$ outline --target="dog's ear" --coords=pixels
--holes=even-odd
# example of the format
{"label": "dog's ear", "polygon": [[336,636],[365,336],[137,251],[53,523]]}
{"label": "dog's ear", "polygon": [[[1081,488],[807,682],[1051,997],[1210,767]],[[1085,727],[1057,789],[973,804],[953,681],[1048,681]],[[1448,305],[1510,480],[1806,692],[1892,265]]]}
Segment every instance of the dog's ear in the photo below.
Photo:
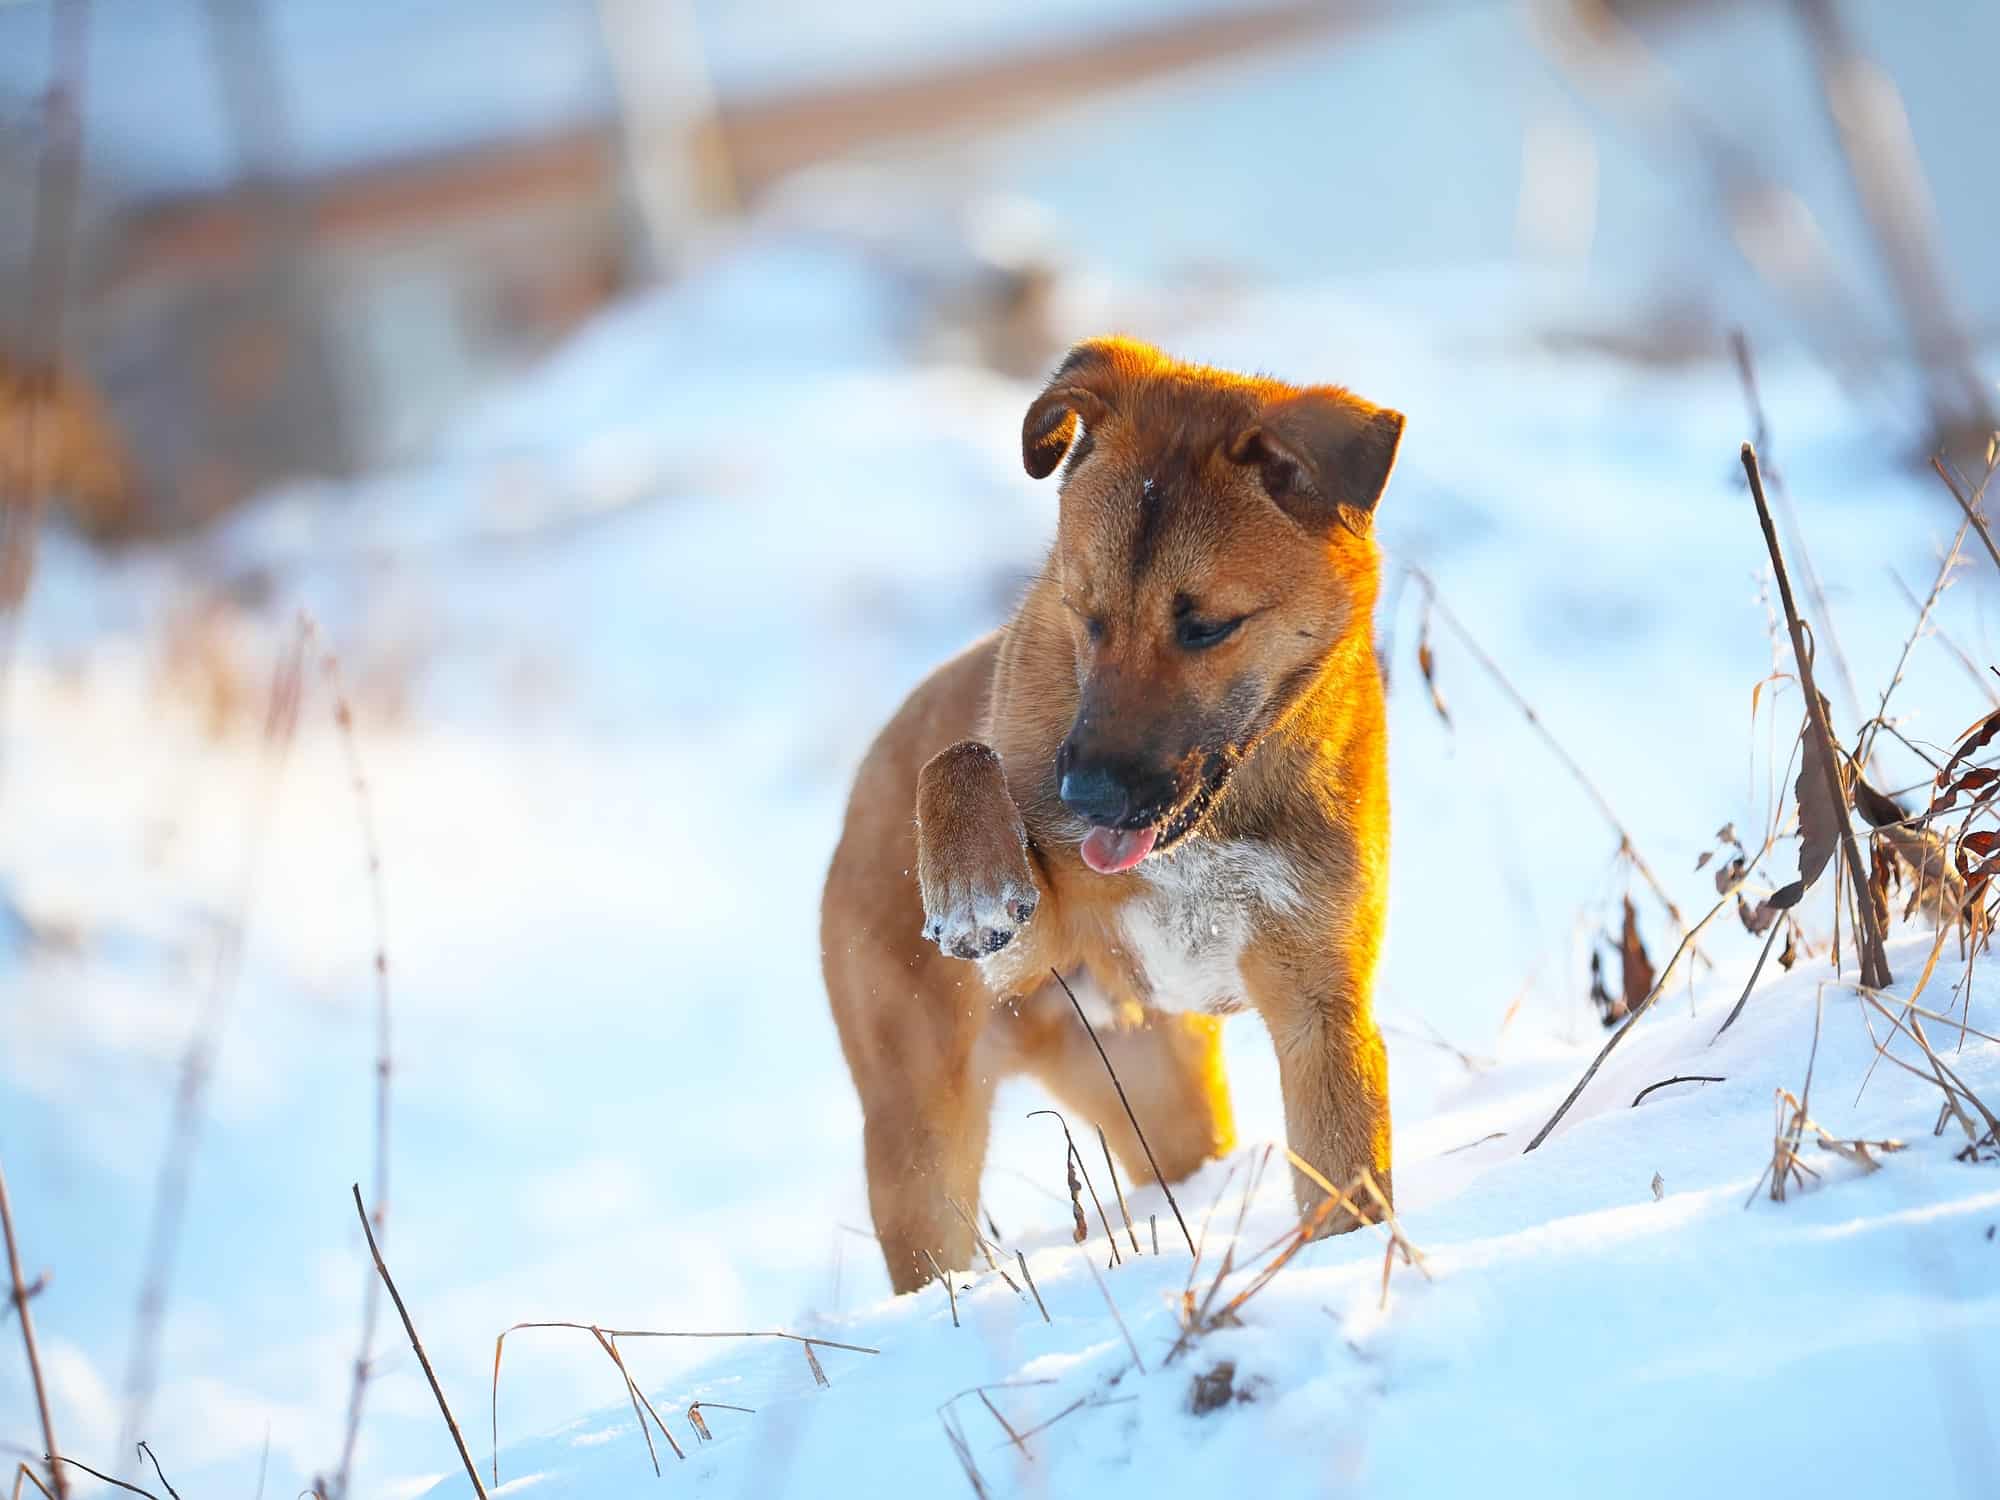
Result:
{"label": "dog's ear", "polygon": [[1279,506],[1306,524],[1322,525],[1336,520],[1358,535],[1366,535],[1394,465],[1404,425],[1403,414],[1370,403],[1339,387],[1314,387],[1272,400],[1260,413],[1257,423],[1240,434],[1227,449],[1232,460],[1257,467],[1262,485]]}
{"label": "dog's ear", "polygon": [[[1076,437],[1080,419],[1087,443],[1111,410],[1117,376],[1118,340],[1094,339],[1073,346],[1026,413],[1022,430],[1022,455],[1027,473],[1038,480],[1053,473]],[[1079,447],[1079,457],[1089,449]]]}

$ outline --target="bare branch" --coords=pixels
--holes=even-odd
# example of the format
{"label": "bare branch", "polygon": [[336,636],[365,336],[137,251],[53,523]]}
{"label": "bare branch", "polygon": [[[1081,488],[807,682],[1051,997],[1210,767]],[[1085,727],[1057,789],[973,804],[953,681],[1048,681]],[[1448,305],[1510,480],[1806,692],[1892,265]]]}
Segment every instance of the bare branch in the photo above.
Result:
{"label": "bare branch", "polygon": [[1857,719],[1861,713],[1861,701],[1855,679],[1839,643],[1827,599],[1810,556],[1803,531],[1780,470],[1769,459],[1770,430],[1761,401],[1749,343],[1740,328],[1731,332],[1730,343],[1753,423],[1755,445],[1764,456],[1774,494],[1793,550],[1797,554],[1801,575],[1827,647],[1847,697],[1849,710]]}
{"label": "bare branch", "polygon": [[[375,944],[373,964],[376,1005],[374,1226],[378,1237],[386,1238],[389,1184],[392,1054],[386,906],[382,877],[382,864],[371,793],[360,759],[350,702],[342,684],[337,659],[329,650],[320,656],[321,674],[330,693],[354,800],[372,906]],[[332,1485],[332,1500],[344,1500],[349,1492],[353,1462],[359,1435],[379,1313],[380,1291],[378,1277],[366,1276],[361,1331],[354,1361],[347,1418],[340,1458]]]}
{"label": "bare branch", "polygon": [[1494,683],[1511,702],[1592,803],[1619,839],[1619,848],[1682,934],[1687,931],[1686,919],[1640,852],[1628,826],[1618,817],[1602,790],[1552,731],[1529,702],[1474,635],[1443,601],[1431,576],[1414,564],[1404,563],[1404,570],[1421,585],[1435,611]]}
{"label": "bare branch", "polygon": [[[1851,826],[1849,797],[1839,766],[1839,748],[1827,718],[1825,705],[1815,685],[1811,655],[1792,593],[1789,577],[1766,498],[1754,446],[1746,442],[1741,449],[1741,457],[1773,566],[1811,722],[1809,756],[1818,769],[1831,805],[1836,811],[1840,847],[1857,890],[1866,877]],[[1877,916],[1870,902],[1859,898],[1861,982],[1871,988],[1884,989],[1893,983],[1884,952],[1884,941]]]}
{"label": "bare branch", "polygon": [[303,654],[311,626],[302,620],[277,661],[268,700],[257,780],[250,801],[234,909],[222,931],[211,981],[182,1056],[168,1138],[157,1177],[147,1253],[126,1380],[125,1441],[134,1444],[144,1432],[157,1377],[158,1348],[183,1221],[194,1157],[199,1146],[206,1094],[235,997],[252,902],[259,887],[277,793],[296,729],[303,686]]}
{"label": "bare branch", "polygon": [[[1191,1256],[1194,1252],[1194,1243],[1165,1174],[1160,1169],[1149,1143],[1107,1054],[1071,988],[1058,972],[1050,970],[1069,999],[1081,1023],[1089,1035],[1113,1083],[1121,1103],[1146,1155],[1156,1181],[1164,1193],[1186,1240]],[[1116,1249],[1114,1240],[1113,1251],[1115,1257]]]}
{"label": "bare branch", "polygon": [[1637,1093],[1632,1102],[1632,1107],[1636,1107],[1646,1097],[1657,1090],[1681,1083],[1694,1082],[1710,1083],[1726,1081],[1725,1077],[1714,1075],[1677,1075],[1646,1086]]}
{"label": "bare branch", "polygon": [[0,1169],[0,1232],[4,1232],[11,1286],[10,1300],[18,1316],[24,1348],[52,1481],[59,1500],[67,1495],[67,1484],[59,1466],[60,1450],[55,1437],[45,1380],[41,1366],[28,1290],[23,1273],[4,1169]]}
{"label": "bare branch", "polygon": [[478,1500],[487,1500],[487,1492],[471,1459],[457,1424],[406,1307],[381,1256],[357,1182],[352,1188],[353,1200],[376,1268],[399,1314],[414,1351],[425,1374]]}

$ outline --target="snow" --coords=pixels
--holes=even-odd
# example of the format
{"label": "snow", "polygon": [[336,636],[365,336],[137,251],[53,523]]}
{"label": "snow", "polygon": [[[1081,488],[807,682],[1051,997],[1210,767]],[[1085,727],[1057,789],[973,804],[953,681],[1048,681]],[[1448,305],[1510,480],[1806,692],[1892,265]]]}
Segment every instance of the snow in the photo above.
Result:
{"label": "snow", "polygon": [[[1002,1091],[985,1196],[1024,1247],[1057,1321],[1045,1329],[997,1282],[966,1297],[958,1332],[934,1296],[884,1304],[861,1191],[857,1118],[817,979],[817,889],[853,764],[885,714],[932,662],[1002,617],[1049,535],[1054,497],[1018,472],[1022,383],[903,352],[894,274],[834,246],[749,240],[704,278],[615,312],[544,370],[465,422],[435,464],[342,486],[295,486],[184,549],[103,561],[59,542],[45,554],[15,688],[0,869],[35,941],[15,946],[0,1096],[16,1200],[56,1281],[37,1311],[67,1373],[63,1404],[78,1452],[112,1452],[152,1172],[179,1048],[205,988],[212,935],[241,901],[265,674],[301,605],[341,654],[381,832],[398,1033],[389,1256],[463,1422],[477,1433],[495,1333],[522,1318],[582,1318],[628,1328],[810,1327],[884,1353],[823,1356],[833,1386],[819,1393],[793,1350],[630,1347],[664,1414],[701,1395],[742,1405],[687,1462],[732,1492],[877,1485],[893,1461],[945,1494],[962,1484],[932,1408],[988,1379],[1056,1377],[1004,1407],[1027,1422],[1080,1395],[1132,1401],[1069,1416],[1015,1475],[976,1408],[962,1413],[980,1464],[1007,1492],[1159,1463],[1158,1474],[1332,1473],[1381,1490],[1631,1468],[1663,1489],[1725,1458],[1743,1475],[1939,1473],[1991,1412],[1978,1373],[1985,1303],[1972,1288],[1995,1179],[1949,1160],[1922,1085],[1884,1069],[1851,1106],[1866,1043],[1850,999],[1830,991],[1813,1108],[1834,1131],[1910,1139],[1879,1176],[1740,1209],[1769,1143],[1771,1089],[1801,1082],[1822,958],[1759,997],[1732,1037],[1701,1052],[1750,940],[1719,929],[1693,1023],[1677,990],[1533,1158],[1513,1153],[1596,1046],[1580,946],[1621,890],[1611,833],[1456,643],[1433,627],[1454,729],[1441,727],[1413,676],[1414,591],[1396,608],[1394,916],[1379,1001],[1391,1038],[1400,1203],[1437,1284],[1402,1269],[1377,1310],[1380,1251],[1366,1236],[1311,1250],[1258,1298],[1254,1317],[1159,1373],[1184,1261],[1141,1259],[1107,1278],[1152,1373],[1117,1380],[1123,1345],[1062,1232],[1055,1145],[1026,1085]],[[1750,732],[1749,688],[1771,665],[1757,538],[1732,460],[1745,423],[1727,368],[1640,369],[1524,337],[1558,289],[1510,272],[1277,291],[1171,317],[1142,294],[1087,310],[1197,357],[1340,379],[1413,415],[1382,523],[1391,558],[1420,561],[1587,767],[1691,912],[1710,879],[1691,867],[1724,818],[1759,827],[1769,810],[1768,731]],[[153,1425],[187,1485],[251,1484],[267,1430],[275,1480],[302,1485],[334,1454],[364,1268],[346,1185],[368,1178],[371,924],[354,813],[324,692],[313,687],[250,891],[250,945],[212,1092]],[[1949,519],[1896,457],[1894,428],[1858,423],[1811,367],[1773,357],[1763,373],[1780,454],[1862,683],[1882,681],[1908,623],[1881,567],[1920,579]],[[550,1495],[653,1482],[603,1357],[573,1334],[512,1342],[501,1401],[502,1472]],[[462,1485],[413,1362],[385,1335],[362,1459],[365,1494]],[[203,580],[233,580],[213,649],[241,675],[239,718],[212,740],[166,679],[160,632]],[[1912,734],[1945,739],[1978,701],[1946,653],[1926,647],[1901,694]],[[1227,1030],[1240,1131],[1254,1141],[1281,1130],[1269,1043],[1248,1017]],[[1260,1394],[1198,1421],[1182,1414],[1190,1378],[1228,1357]],[[823,285],[831,321],[810,354],[759,330],[778,296],[809,307]],[[1679,1070],[1731,1081],[1625,1108],[1639,1087]],[[1828,1415],[1846,1376],[1877,1374],[1865,1423]],[[1947,622],[1978,650],[1977,594],[1947,595]],[[1432,1032],[1500,1063],[1464,1080]],[[1246,1243],[1276,1234],[1284,1193],[1254,1205]],[[19,1376],[0,1364],[0,1411],[20,1410]],[[1975,1088],[1992,1063],[1976,1038],[1962,1060]],[[1203,1211],[1220,1187],[1211,1170],[1182,1196]]]}
{"label": "snow", "polygon": [[[1402,462],[1382,511],[1394,645],[1392,926],[1379,997],[1390,1038],[1400,1211],[1435,1280],[1398,1266],[1384,1309],[1372,1233],[1308,1249],[1225,1329],[1163,1368],[1186,1264],[1159,1198],[1163,1247],[1105,1275],[1147,1366],[1140,1375],[1065,1229],[1058,1147],[1027,1086],[1002,1091],[985,1197],[1048,1299],[1051,1325],[989,1277],[962,1298],[957,1330],[938,1291],[892,1302],[865,1225],[856,1111],[818,980],[817,892],[853,766],[880,723],[930,665],[1003,618],[1051,534],[1054,493],[1020,473],[1017,428],[1030,391],[925,338],[920,277],[798,202],[719,246],[698,276],[618,308],[458,424],[429,460],[343,484],[299,481],[187,545],[102,558],[52,538],[27,613],[0,759],[0,1137],[31,1266],[53,1272],[37,1310],[65,1445],[116,1464],[133,1303],[177,1060],[207,989],[217,933],[247,901],[250,935],[210,1093],[150,1432],[182,1493],[252,1493],[267,1438],[271,1494],[296,1493],[336,1455],[366,1265],[347,1185],[370,1180],[373,922],[342,750],[317,678],[248,875],[269,665],[303,607],[341,658],[381,836],[397,1036],[388,1258],[481,1460],[494,1335],[531,1317],[667,1329],[794,1328],[883,1351],[822,1351],[829,1389],[779,1343],[625,1349],[691,1457],[667,1481],[744,1494],[959,1493],[965,1484],[934,1408],[974,1382],[1053,1379],[995,1399],[1019,1428],[1089,1397],[1016,1460],[976,1399],[953,1408],[995,1493],[1190,1493],[1254,1473],[1272,1493],[1573,1490],[1976,1493],[1993,1464],[1993,1167],[1955,1162],[1928,1086],[1871,1058],[1861,1015],[1820,954],[1765,982],[1734,1032],[1709,1047],[1753,948],[1725,917],[1711,937],[1717,969],[1663,1000],[1540,1151],[1517,1153],[1602,1043],[1584,992],[1586,949],[1627,888],[1613,833],[1451,634],[1432,623],[1447,729],[1415,676],[1419,563],[1602,789],[1687,912],[1713,897],[1695,862],[1723,821],[1762,828],[1799,697],[1783,683],[1750,697],[1773,663],[1760,543],[1734,456],[1749,423],[1726,362],[1627,363],[1563,333],[1625,328],[1655,266],[1635,245],[1685,246],[1682,201],[1608,152],[1602,256],[1592,271],[1511,264],[1515,106],[1496,65],[1462,111],[1399,134],[1396,86],[1431,53],[1390,34],[1343,65],[1393,164],[1325,165],[1318,134],[1275,128],[1313,96],[1314,59],[1236,71],[1202,116],[1191,88],[1161,86],[1007,135],[962,175],[1040,197],[1079,261],[1056,310],[1065,338],[1120,327],[1194,358],[1343,383],[1411,414]],[[1872,702],[1910,623],[1886,569],[1922,589],[1957,516],[1907,464],[1909,392],[1890,380],[1858,400],[1779,344],[1758,341],[1773,453],[1797,502],[1861,694]],[[501,1478],[535,1496],[636,1494],[655,1484],[613,1371],[583,1335],[510,1339],[500,1406]],[[465,1492],[416,1363],[385,1328],[355,1495]],[[1908,1141],[1871,1177],[1808,1149],[1827,1181],[1783,1204],[1744,1201],[1770,1151],[1773,1089],[1800,1087],[1823,1003],[1812,1113],[1834,1133]],[[1986,699],[1929,641],[1896,700],[1918,742],[1946,742]],[[1241,1134],[1280,1130],[1274,1060],[1254,1018],[1226,1030]],[[1312,189],[1242,216],[1213,209],[1251,139]],[[1500,172],[1469,203],[1409,187],[1472,137]],[[1703,247],[1684,260],[1719,328],[1760,310]],[[1944,599],[1945,625],[1983,663],[1990,591],[1977,572]],[[1191,1417],[1190,1382],[1227,1359],[1255,1398]],[[1223,1165],[1180,1194],[1195,1219],[1220,1198],[1207,1266],[1235,1221]],[[18,1362],[0,1357],[0,1442],[33,1432]],[[1275,1169],[1241,1236],[1253,1250],[1280,1232],[1287,1194]],[[1226,248],[1255,284],[1149,277]],[[1939,85],[1911,102],[1940,131],[1978,90]],[[1194,184],[1148,218],[1147,178],[1156,155]],[[1951,1063],[1992,1100],[1993,1048],[1975,1035]],[[1456,58],[1478,57],[1495,33],[1477,17],[1440,24]],[[697,1446],[682,1414],[697,1396],[757,1408],[709,1415],[716,1442]],[[1973,977],[1972,1025],[1996,1031],[1985,970]],[[1899,981],[1916,971],[1920,930],[1891,949]],[[1669,934],[1642,894],[1641,925],[1658,961]],[[1943,1009],[1961,972],[1949,956],[1926,995]],[[1722,1082],[1632,1095],[1681,1071]],[[1890,747],[1895,779],[1926,770]]]}
{"label": "snow", "polygon": [[[817,1321],[808,1332],[881,1350],[875,1357],[822,1351],[832,1385],[818,1391],[794,1351],[747,1344],[657,1386],[652,1398],[691,1452],[667,1477],[709,1492],[793,1495],[968,1492],[937,1412],[955,1392],[982,1385],[1016,1433],[1052,1421],[1020,1454],[975,1396],[952,1406],[991,1494],[1210,1493],[1251,1472],[1269,1494],[1572,1493],[1608,1486],[1637,1497],[1721,1492],[1976,1494],[1995,1470],[2000,1178],[1955,1158],[1964,1136],[1931,1138],[1935,1086],[1886,1065],[1861,1089],[1874,1055],[1857,996],[1813,966],[1760,985],[1738,1026],[1718,1041],[1712,1034],[1744,977],[1732,968],[1700,986],[1695,1007],[1644,1027],[1602,1070],[1576,1110],[1535,1154],[1520,1149],[1577,1072],[1574,1054],[1531,1048],[1459,1079],[1398,1146],[1399,1217],[1429,1276],[1396,1262],[1382,1298],[1383,1238],[1370,1230],[1308,1248],[1242,1309],[1241,1325],[1201,1335],[1176,1357],[1191,1260],[1156,1189],[1131,1194],[1134,1216],[1164,1221],[1159,1254],[1127,1255],[1098,1282],[1083,1261],[1109,1259],[1103,1234],[1072,1246],[1059,1213],[1043,1212],[1016,1234],[1052,1321],[990,1272],[960,1276],[956,1328],[941,1287]],[[1290,1186],[1274,1169],[1233,1234],[1254,1144],[1181,1186],[1178,1199],[1205,1229],[1199,1297],[1232,1247],[1237,1262],[1217,1305],[1249,1283],[1255,1256],[1292,1225]],[[500,1451],[500,1474],[536,1473],[545,1499],[645,1492],[650,1476],[637,1430],[608,1416]],[[1814,1116],[1841,1135],[1905,1140],[1870,1176],[1826,1152],[1805,1153],[1821,1181],[1779,1204],[1755,1191],[1771,1148],[1773,1091],[1799,1088],[1811,1058]],[[1974,1039],[1946,1060],[1975,1092],[2000,1088],[2000,1045]],[[697,1444],[679,1412],[696,1399],[756,1406],[755,1418],[713,1413],[714,1443]],[[1233,1400],[1196,1415],[1194,1383],[1231,1366]],[[1890,950],[1898,974],[1915,977],[1930,945],[1912,936]],[[1647,1084],[1697,1071],[1727,1079],[1660,1090],[1633,1106]],[[1946,961],[1929,994],[1955,990],[1963,971]],[[1975,1013],[1997,989],[1982,973],[1973,984]],[[1059,1146],[1042,1154],[1049,1182],[1059,1181]],[[1105,1301],[1108,1295],[1138,1349],[1138,1365]],[[431,1493],[465,1493],[456,1475]]]}

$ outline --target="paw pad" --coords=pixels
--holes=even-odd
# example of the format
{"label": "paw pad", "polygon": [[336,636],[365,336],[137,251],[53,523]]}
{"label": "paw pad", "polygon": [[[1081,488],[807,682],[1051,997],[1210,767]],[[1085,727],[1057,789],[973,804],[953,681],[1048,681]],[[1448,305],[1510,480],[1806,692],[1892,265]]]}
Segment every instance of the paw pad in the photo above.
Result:
{"label": "paw pad", "polygon": [[992,888],[944,892],[941,903],[929,909],[922,929],[924,936],[948,956],[971,961],[985,959],[1008,947],[1033,917],[1039,905],[1038,894],[1010,880]]}

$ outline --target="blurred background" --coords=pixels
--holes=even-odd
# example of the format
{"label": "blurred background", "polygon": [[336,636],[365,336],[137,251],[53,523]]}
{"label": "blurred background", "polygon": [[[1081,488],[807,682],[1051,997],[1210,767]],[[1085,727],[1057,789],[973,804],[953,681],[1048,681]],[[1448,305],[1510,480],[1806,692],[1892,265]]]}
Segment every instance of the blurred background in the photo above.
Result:
{"label": "blurred background", "polygon": [[[1719,824],[1759,825],[1774,802],[1750,690],[1774,661],[1760,544],[1735,452],[1755,432],[1781,473],[1848,725],[1872,709],[1958,513],[1923,463],[1940,450],[1983,473],[2000,305],[1991,72],[2000,13],[1976,0],[1459,0],[1278,4],[1225,0],[866,0],[8,0],[0,16],[0,1136],[65,1446],[115,1467],[146,1436],[189,1492],[286,1494],[345,1473],[353,1495],[414,1496],[446,1470],[426,1389],[398,1339],[378,1336],[352,1459],[344,1459],[367,1274],[349,1183],[381,1199],[384,1242],[445,1377],[476,1410],[492,1336],[521,1318],[579,1318],[639,1326],[791,1326],[883,1294],[859,1177],[858,1119],[817,978],[817,894],[852,770],[880,722],[930,665],[1006,616],[1052,533],[1055,497],[1020,473],[1020,412],[1068,342],[1116,329],[1216,363],[1344,384],[1410,414],[1401,467],[1382,514],[1398,834],[1391,947],[1382,986],[1406,1150],[1437,1079],[1493,1053],[1591,1038],[1590,968],[1633,892],[1649,944],[1671,935],[1611,829],[1438,614],[1460,620],[1593,777],[1684,905]],[[1911,669],[1940,741],[1989,701],[1987,608],[1968,585]],[[544,1431],[616,1398],[581,1352],[548,1346],[511,1367],[502,1434]],[[1064,1212],[1021,1175],[1047,1145],[1018,1125],[1026,1088],[1001,1108],[988,1196],[1002,1223]],[[1279,1130],[1267,1046],[1245,1019],[1230,1040],[1245,1137]],[[0,1444],[37,1441],[26,1375],[0,1357]],[[388,1056],[391,1128],[378,1126],[377,1060]],[[1730,336],[1754,353],[1758,416]]]}

